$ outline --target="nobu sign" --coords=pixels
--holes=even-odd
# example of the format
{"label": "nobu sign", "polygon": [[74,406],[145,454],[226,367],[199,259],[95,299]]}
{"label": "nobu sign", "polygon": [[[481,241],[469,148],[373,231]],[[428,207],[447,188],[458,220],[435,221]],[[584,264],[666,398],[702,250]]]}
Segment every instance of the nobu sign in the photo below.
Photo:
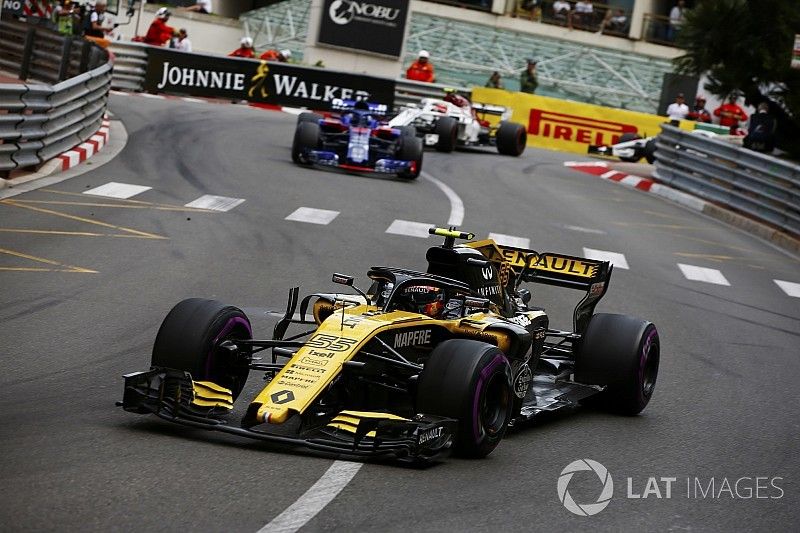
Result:
{"label": "nobu sign", "polygon": [[320,43],[360,50],[397,57],[401,54],[406,21],[408,14],[409,0],[325,0],[321,14],[318,42]]}
{"label": "nobu sign", "polygon": [[148,62],[145,80],[145,90],[152,92],[167,92],[265,103],[322,110],[330,109],[333,100],[367,96],[369,101],[392,106],[394,98],[395,85],[393,80],[264,61],[193,54],[158,48],[149,48],[148,53]]}

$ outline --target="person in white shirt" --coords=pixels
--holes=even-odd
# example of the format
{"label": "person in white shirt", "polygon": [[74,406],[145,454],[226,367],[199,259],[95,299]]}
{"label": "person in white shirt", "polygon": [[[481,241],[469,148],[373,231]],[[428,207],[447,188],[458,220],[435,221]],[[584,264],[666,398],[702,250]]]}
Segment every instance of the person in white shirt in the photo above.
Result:
{"label": "person in white shirt", "polygon": [[211,0],[196,0],[195,5],[184,8],[189,11],[193,11],[202,13],[207,14],[212,14],[212,5]]}
{"label": "person in white shirt", "polygon": [[557,0],[552,4],[553,13],[554,17],[558,20],[563,21],[565,24],[570,16],[571,9],[571,5],[567,1],[561,0]]}
{"label": "person in white shirt", "polygon": [[186,28],[181,28],[179,31],[177,36],[174,40],[174,48],[177,50],[187,52],[192,52],[192,46],[191,42],[188,38],[188,34]]}
{"label": "person in white shirt", "polygon": [[593,10],[593,5],[587,1],[576,1],[573,17],[573,22],[581,26],[586,26],[592,24]]}
{"label": "person in white shirt", "polygon": [[669,105],[666,112],[670,120],[681,120],[685,119],[689,112],[689,108],[685,103],[685,101],[683,93],[679,93],[676,97],[675,102]]}
{"label": "person in white shirt", "polygon": [[677,4],[671,9],[669,16],[668,41],[674,41],[678,32],[683,24],[685,19],[685,0],[678,0]]}

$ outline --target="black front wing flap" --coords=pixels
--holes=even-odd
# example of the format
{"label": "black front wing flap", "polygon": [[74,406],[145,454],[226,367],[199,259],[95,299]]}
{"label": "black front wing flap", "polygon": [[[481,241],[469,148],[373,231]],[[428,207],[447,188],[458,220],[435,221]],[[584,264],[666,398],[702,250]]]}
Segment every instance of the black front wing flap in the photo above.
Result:
{"label": "black front wing flap", "polygon": [[149,371],[132,373],[124,376],[125,382],[123,400],[117,403],[127,411],[142,414],[152,413],[165,420],[179,424],[232,434],[288,446],[358,458],[395,459],[403,462],[424,463],[436,460],[448,453],[455,437],[457,421],[450,418],[420,414],[409,420],[363,419],[353,433],[334,428],[326,427],[305,432],[298,436],[279,435],[260,430],[229,425],[223,417],[229,413],[229,409],[218,407],[199,407],[194,401],[194,384],[189,373],[170,369],[158,368]]}

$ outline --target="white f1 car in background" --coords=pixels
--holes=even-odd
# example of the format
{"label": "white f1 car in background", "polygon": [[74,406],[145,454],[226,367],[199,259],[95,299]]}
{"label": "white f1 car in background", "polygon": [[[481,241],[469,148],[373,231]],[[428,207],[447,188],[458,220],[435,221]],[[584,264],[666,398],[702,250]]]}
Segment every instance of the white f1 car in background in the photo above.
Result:
{"label": "white f1 car in background", "polygon": [[655,137],[642,138],[638,135],[634,133],[624,133],[620,138],[620,142],[612,145],[590,145],[588,149],[588,153],[616,157],[625,162],[637,162],[644,157],[651,165],[655,160]]}
{"label": "white f1 car in background", "polygon": [[[527,142],[527,134],[524,125],[506,121],[511,115],[511,110],[504,107],[485,104],[472,103],[464,97],[451,92],[445,99],[424,98],[417,104],[404,107],[399,114],[389,122],[389,126],[397,128],[415,128],[415,134],[423,139],[426,146],[433,146],[440,152],[451,152],[458,146],[495,146],[500,154],[518,156],[522,154]],[[486,115],[500,116],[500,125],[493,125],[485,119]]]}

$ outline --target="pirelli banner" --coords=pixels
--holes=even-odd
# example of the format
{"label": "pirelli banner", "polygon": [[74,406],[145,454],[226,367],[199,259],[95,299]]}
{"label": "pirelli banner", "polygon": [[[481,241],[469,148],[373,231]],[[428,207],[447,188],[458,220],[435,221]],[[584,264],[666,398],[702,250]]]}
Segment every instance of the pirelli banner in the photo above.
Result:
{"label": "pirelli banner", "polygon": [[144,89],[150,92],[162,92],[238,100],[292,107],[305,107],[317,110],[328,110],[333,99],[349,99],[360,96],[368,96],[370,101],[391,106],[394,100],[395,84],[394,80],[266,61],[194,54],[161,48],[151,47],[148,51],[148,60]]}
{"label": "pirelli banner", "polygon": [[[526,126],[529,146],[586,154],[589,145],[615,144],[624,133],[634,133],[644,137],[656,135],[660,132],[660,125],[667,121],[666,117],[541,96],[495,89],[477,87],[472,90],[472,99],[477,102],[499,105],[513,109],[512,120]],[[681,128],[692,129],[693,122],[681,121]]]}

